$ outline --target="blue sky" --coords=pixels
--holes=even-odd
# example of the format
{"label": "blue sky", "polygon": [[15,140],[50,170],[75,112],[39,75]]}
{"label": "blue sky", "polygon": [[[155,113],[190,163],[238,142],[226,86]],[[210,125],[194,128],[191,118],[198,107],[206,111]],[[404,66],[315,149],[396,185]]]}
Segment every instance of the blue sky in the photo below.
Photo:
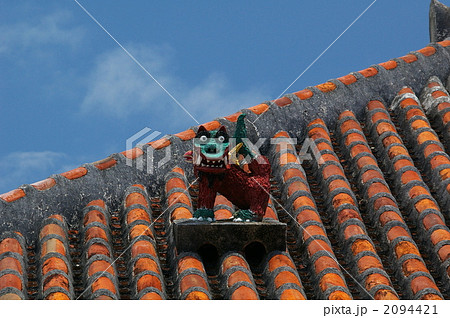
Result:
{"label": "blue sky", "polygon": [[[146,126],[163,134],[183,131],[196,123],[72,0],[44,1],[16,1],[0,0],[0,130],[1,134],[0,163],[0,194],[25,183],[31,183],[89,162],[104,158],[113,153],[125,150],[125,140]],[[304,1],[135,1],[78,0],[200,123],[202,123],[278,97],[374,0]],[[405,54],[428,45],[428,0],[379,0],[286,92],[293,92]]]}

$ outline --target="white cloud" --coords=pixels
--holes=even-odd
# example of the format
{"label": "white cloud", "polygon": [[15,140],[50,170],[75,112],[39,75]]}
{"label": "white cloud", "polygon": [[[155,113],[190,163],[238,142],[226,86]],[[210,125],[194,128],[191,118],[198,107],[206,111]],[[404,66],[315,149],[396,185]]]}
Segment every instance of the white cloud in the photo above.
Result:
{"label": "white cloud", "polygon": [[216,117],[230,115],[230,109],[240,109],[252,106],[265,100],[267,95],[262,88],[251,88],[244,90],[238,90],[232,87],[230,83],[224,75],[216,73],[212,73],[206,78],[195,86],[184,91],[183,100],[187,108],[192,110],[202,122],[214,119]]}
{"label": "white cloud", "polygon": [[[82,102],[81,107],[84,112],[93,111],[97,111],[116,116],[122,116],[134,111],[138,111],[148,107],[151,102],[161,102],[164,92],[146,75],[144,71],[135,64],[119,47],[111,51],[101,55],[98,59],[95,67],[87,79],[87,94]],[[164,85],[171,85],[173,79],[162,74],[157,75],[166,65],[166,59],[163,54],[163,49],[150,49],[142,47],[129,48],[137,60],[155,74]]]}
{"label": "white cloud", "polygon": [[85,33],[83,28],[70,26],[68,23],[71,19],[71,15],[63,11],[59,11],[42,17],[37,21],[22,22],[14,24],[6,24],[0,25],[0,32],[1,36],[0,47],[0,53],[9,53],[13,54],[16,50],[23,49],[44,47],[50,45],[64,45],[74,47],[80,43]]}
{"label": "white cloud", "polygon": [[0,193],[2,193],[18,186],[22,183],[31,183],[45,178],[56,171],[60,167],[62,167],[63,161],[68,158],[66,154],[57,152],[50,151],[34,152],[14,152],[0,158],[0,169],[1,173],[0,180],[0,189],[4,189]]}
{"label": "white cloud", "polygon": [[[95,67],[87,78],[87,93],[81,105],[83,112],[100,112],[114,116],[121,117],[134,112],[140,114],[154,114],[164,112],[172,112],[175,108],[180,114],[184,113],[175,102],[137,65],[119,47],[100,56]],[[126,46],[128,51],[200,122],[211,120],[216,117],[231,114],[230,109],[236,109],[251,106],[264,100],[267,95],[262,88],[237,89],[233,87],[223,74],[213,73],[199,83],[187,83],[170,70],[172,51],[169,47],[152,48],[144,46]],[[176,116],[182,122],[190,121],[189,115],[184,116]]]}

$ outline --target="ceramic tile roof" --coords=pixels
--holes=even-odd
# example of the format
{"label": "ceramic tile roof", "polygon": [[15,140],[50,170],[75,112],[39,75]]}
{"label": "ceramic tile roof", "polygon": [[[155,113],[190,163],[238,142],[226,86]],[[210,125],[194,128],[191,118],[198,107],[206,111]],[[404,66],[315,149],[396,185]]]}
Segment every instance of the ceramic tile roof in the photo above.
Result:
{"label": "ceramic tile roof", "polygon": [[[441,29],[431,35],[433,43],[409,54],[246,109],[202,125],[211,131],[223,125],[232,132],[239,115],[243,112],[252,124],[247,127],[250,139],[271,138],[259,149],[271,162],[271,197],[262,224],[286,224],[286,249],[266,251],[260,244],[229,250],[221,254],[208,247],[194,251],[178,250],[173,233],[174,224],[191,218],[197,206],[198,188],[190,165],[184,161],[183,154],[191,149],[196,127],[120,153],[29,185],[24,185],[0,196],[0,299],[337,299],[450,299],[450,97],[445,84],[449,87],[450,63],[450,42]],[[214,204],[215,219],[226,224],[237,208],[219,193]],[[439,13],[448,10],[436,1],[432,1],[431,25],[440,26]],[[310,154],[310,160],[305,160],[304,154]]]}

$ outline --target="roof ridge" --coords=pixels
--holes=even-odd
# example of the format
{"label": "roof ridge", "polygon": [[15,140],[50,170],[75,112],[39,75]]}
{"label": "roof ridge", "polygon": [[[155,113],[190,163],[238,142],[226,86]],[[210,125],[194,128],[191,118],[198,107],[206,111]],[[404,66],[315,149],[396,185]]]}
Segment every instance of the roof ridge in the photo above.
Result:
{"label": "roof ridge", "polygon": [[[373,65],[366,69],[343,76],[293,93],[287,94],[280,98],[264,102],[244,109],[228,116],[221,117],[203,124],[208,130],[217,129],[220,125],[233,126],[241,113],[251,114],[254,119],[267,113],[271,120],[275,119],[279,122],[286,118],[284,123],[292,126],[295,135],[304,137],[304,130],[298,122],[292,124],[292,118],[288,118],[285,110],[291,105],[302,103],[302,109],[306,122],[312,115],[325,118],[339,110],[344,105],[329,105],[330,100],[323,99],[329,94],[338,94],[334,98],[333,102],[339,101],[339,93],[347,98],[344,102],[350,107],[368,98],[376,89],[380,90],[382,75],[394,70],[401,68],[400,75],[405,79],[406,85],[420,85],[421,78],[408,81],[411,69],[404,66],[420,64],[424,69],[419,75],[429,78],[428,72],[434,71],[433,76],[440,72],[441,80],[448,71],[442,67],[436,70],[427,68],[423,64],[424,58],[430,58],[439,53],[441,58],[450,59],[450,39],[436,43],[430,43],[425,47],[401,57],[392,59],[386,62]],[[26,184],[0,195],[0,206],[5,206],[25,197],[30,190],[40,192],[53,188],[62,181],[72,182],[76,180],[83,180],[87,175],[100,173],[115,168],[119,172],[125,171],[126,164],[136,164],[139,158],[145,159],[144,154],[151,152],[156,154],[170,145],[176,145],[182,147],[184,141],[192,140],[195,136],[195,126],[181,132],[170,135],[166,135],[160,139],[141,146],[113,154],[106,158],[92,163],[83,164],[79,167],[31,184]],[[361,92],[358,83],[370,83],[375,87],[370,90],[365,90],[359,101],[354,100],[354,91]],[[132,182],[148,184],[148,178],[134,173]],[[276,124],[272,124],[266,129],[268,135],[272,135],[271,129],[280,130]],[[396,94],[390,92],[382,92],[382,97],[388,99]],[[262,136],[255,125],[256,136]],[[309,100],[311,105],[301,102]],[[101,178],[95,182],[106,182]],[[317,107],[320,103],[324,107]],[[378,76],[381,80],[375,81]],[[165,175],[164,170],[160,175]],[[399,74],[391,74],[396,77]],[[393,92],[396,87],[392,87]]]}

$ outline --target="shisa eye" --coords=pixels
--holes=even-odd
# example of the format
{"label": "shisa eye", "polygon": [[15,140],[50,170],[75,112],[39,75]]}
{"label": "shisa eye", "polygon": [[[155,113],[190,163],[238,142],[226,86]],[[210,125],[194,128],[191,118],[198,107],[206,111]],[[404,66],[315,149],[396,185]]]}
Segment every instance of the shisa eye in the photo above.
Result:
{"label": "shisa eye", "polygon": [[217,141],[217,142],[222,143],[227,143],[229,142],[229,138],[227,132],[223,130],[219,130],[216,135],[215,137]]}
{"label": "shisa eye", "polygon": [[203,135],[198,139],[202,142],[206,142],[208,138],[207,137],[206,135]]}

